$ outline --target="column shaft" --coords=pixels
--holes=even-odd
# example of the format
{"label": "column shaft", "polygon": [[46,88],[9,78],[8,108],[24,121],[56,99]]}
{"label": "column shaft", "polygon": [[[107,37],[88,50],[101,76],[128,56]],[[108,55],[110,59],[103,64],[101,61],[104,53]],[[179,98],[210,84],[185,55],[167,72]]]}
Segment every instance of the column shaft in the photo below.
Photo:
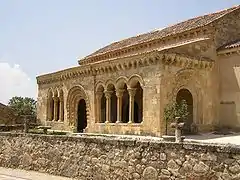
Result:
{"label": "column shaft", "polygon": [[96,95],[96,121],[97,123],[101,123],[102,122],[101,115],[101,102],[103,93],[101,92],[97,92]]}
{"label": "column shaft", "polygon": [[130,88],[129,90],[128,88],[129,96],[129,123],[133,123],[134,121],[134,97],[136,93],[136,89]]}
{"label": "column shaft", "polygon": [[116,94],[117,98],[117,123],[121,123],[122,121],[122,108],[123,94],[124,90],[117,90]]}
{"label": "column shaft", "polygon": [[60,105],[59,109],[60,107],[59,112],[59,121],[63,121],[64,119],[64,103],[62,98],[60,98]]}
{"label": "column shaft", "polygon": [[59,101],[58,97],[54,97],[54,121],[57,121],[58,119],[58,107],[59,109],[58,104],[58,99]]}
{"label": "column shaft", "polygon": [[109,123],[111,120],[111,96],[112,92],[111,91],[107,91],[105,92],[106,102],[106,123]]}

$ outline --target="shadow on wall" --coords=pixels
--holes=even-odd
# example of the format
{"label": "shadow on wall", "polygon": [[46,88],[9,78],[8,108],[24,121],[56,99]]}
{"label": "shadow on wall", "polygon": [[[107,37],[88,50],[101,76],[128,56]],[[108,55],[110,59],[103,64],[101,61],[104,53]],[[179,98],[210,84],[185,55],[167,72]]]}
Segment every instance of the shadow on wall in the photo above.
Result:
{"label": "shadow on wall", "polygon": [[236,105],[234,101],[224,101],[220,102],[220,119],[219,126],[222,127],[226,127],[231,128],[233,129],[238,127],[236,125],[238,124],[237,120],[237,116]]}

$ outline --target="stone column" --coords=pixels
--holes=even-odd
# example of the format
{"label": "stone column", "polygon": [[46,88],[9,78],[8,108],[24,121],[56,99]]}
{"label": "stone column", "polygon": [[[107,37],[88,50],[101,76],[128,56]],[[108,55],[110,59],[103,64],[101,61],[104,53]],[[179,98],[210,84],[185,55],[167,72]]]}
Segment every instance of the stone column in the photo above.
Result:
{"label": "stone column", "polygon": [[54,119],[52,120],[57,121],[58,120],[58,116],[57,118],[58,112],[58,107],[59,109],[58,104],[59,98],[57,97],[53,97],[54,103]]}
{"label": "stone column", "polygon": [[48,115],[47,119],[48,121],[52,121],[54,117],[53,116],[53,108],[52,104],[53,106],[52,102],[53,104],[53,99],[52,98],[54,97],[50,97],[48,100],[48,108],[47,106],[48,110]]}
{"label": "stone column", "polygon": [[121,123],[122,121],[122,105],[123,97],[124,89],[119,89],[116,91],[117,101],[117,122],[115,123]]}
{"label": "stone column", "polygon": [[111,120],[111,99],[112,91],[105,91],[106,103],[106,123],[109,123]]}
{"label": "stone column", "polygon": [[128,88],[129,98],[129,123],[133,123],[134,121],[134,97],[136,93],[136,89],[134,88]]}
{"label": "stone column", "polygon": [[61,121],[61,123],[64,119],[64,104],[63,97],[61,97],[59,98],[60,104],[60,105],[59,109],[60,107],[59,112],[59,121]]}
{"label": "stone column", "polygon": [[96,121],[97,123],[101,123],[102,122],[101,115],[101,101],[103,93],[104,92],[96,92],[96,119],[97,117]]}

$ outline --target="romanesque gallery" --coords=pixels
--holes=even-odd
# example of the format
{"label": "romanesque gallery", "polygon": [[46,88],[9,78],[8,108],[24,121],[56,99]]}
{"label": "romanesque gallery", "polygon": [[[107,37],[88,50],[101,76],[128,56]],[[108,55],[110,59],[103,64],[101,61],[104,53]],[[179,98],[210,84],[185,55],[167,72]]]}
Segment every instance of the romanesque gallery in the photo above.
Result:
{"label": "romanesque gallery", "polygon": [[166,28],[149,32],[119,41],[102,48],[91,54],[78,60],[78,66],[43,75],[37,76],[38,90],[38,118],[42,124],[50,125],[54,129],[76,132],[122,134],[131,134],[160,136],[165,133],[164,107],[171,101],[185,99],[188,105],[189,116],[185,122],[190,131],[193,124],[201,131],[208,131],[217,126],[222,126],[236,129],[240,127],[240,39],[240,6],[237,6],[217,12],[193,18]]}

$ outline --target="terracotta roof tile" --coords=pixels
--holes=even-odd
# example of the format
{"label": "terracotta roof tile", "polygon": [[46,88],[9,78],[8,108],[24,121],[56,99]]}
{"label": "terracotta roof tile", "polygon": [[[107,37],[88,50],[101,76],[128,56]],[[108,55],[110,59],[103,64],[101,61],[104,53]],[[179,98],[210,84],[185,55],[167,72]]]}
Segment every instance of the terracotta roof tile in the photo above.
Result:
{"label": "terracotta roof tile", "polygon": [[178,23],[169,27],[164,28],[164,29],[152,31],[147,33],[132,37],[116,42],[113,43],[100,49],[86,57],[87,58],[92,56],[96,56],[101,54],[104,53],[120,49],[126,47],[138,44],[149,41],[154,39],[158,39],[180,33],[193,29],[204,26],[211,23],[216,20],[225,15],[239,8],[240,6],[240,5],[227,9],[217,12],[197,17]]}
{"label": "terracotta roof tile", "polygon": [[240,47],[240,39],[233,41],[227,44],[226,44],[218,49],[218,50],[229,49],[233,48]]}

